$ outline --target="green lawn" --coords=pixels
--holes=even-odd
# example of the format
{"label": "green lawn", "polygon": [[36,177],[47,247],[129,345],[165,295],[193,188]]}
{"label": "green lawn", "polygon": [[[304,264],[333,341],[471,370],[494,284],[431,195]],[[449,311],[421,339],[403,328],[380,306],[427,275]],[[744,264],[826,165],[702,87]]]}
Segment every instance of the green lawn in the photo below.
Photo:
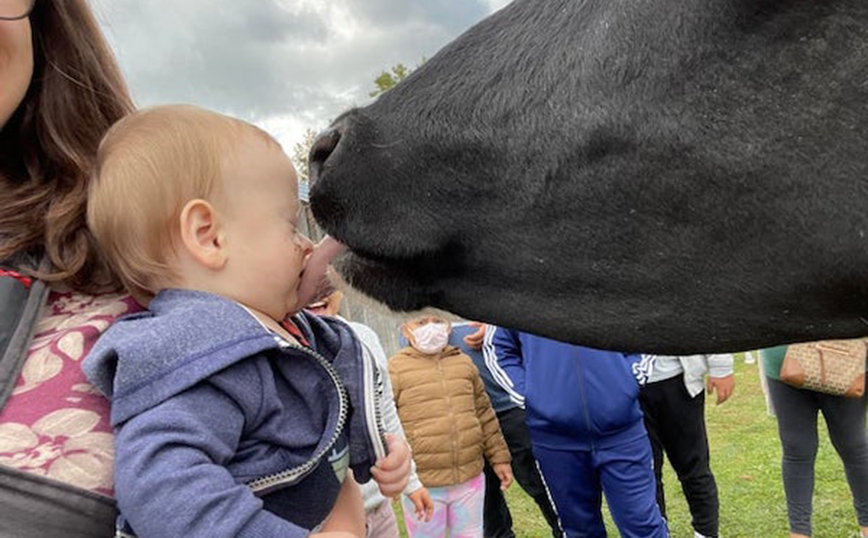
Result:
{"label": "green lawn", "polygon": [[[738,354],[736,362],[736,391],[730,400],[721,406],[714,405],[713,398],[708,399],[707,416],[713,469],[720,493],[721,515],[721,537],[726,538],[786,538],[788,534],[785,504],[780,475],[781,451],[774,418],[767,415],[759,380],[758,365],[745,365]],[[829,442],[824,423],[820,420],[821,440],[817,462],[814,507],[814,538],[846,538],[858,529],[850,495],[840,460]],[[548,538],[550,534],[535,504],[515,483],[506,494],[515,521],[514,530],[518,538]],[[668,464],[664,471],[672,538],[693,538],[689,513],[676,477]],[[606,522],[611,536],[618,536],[617,530],[606,511]],[[400,506],[396,502],[395,507],[401,521]],[[401,522],[402,536],[406,536]]]}

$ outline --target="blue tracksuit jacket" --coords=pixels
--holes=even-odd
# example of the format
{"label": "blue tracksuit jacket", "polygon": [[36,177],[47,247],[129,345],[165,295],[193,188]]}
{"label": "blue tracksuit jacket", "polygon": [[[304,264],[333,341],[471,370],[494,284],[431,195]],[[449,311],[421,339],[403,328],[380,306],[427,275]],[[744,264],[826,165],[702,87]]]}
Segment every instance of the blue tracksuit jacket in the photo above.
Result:
{"label": "blue tracksuit jacket", "polygon": [[484,349],[487,364],[493,375],[513,397],[515,401],[526,408],[528,426],[533,432],[533,442],[551,449],[582,450],[613,447],[647,434],[642,423],[642,414],[638,401],[639,383],[646,382],[649,365],[641,356],[587,348],[499,327],[490,326],[486,334]]}

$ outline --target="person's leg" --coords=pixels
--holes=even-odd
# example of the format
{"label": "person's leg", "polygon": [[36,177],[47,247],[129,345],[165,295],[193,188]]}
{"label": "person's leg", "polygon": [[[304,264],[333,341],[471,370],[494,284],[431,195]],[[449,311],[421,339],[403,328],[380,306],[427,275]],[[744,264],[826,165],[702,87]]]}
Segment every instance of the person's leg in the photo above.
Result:
{"label": "person's leg", "polygon": [[507,503],[499,485],[499,479],[487,459],[484,465],[485,486],[483,516],[484,538],[515,538],[512,528],[513,521]]}
{"label": "person's leg", "polygon": [[620,446],[594,452],[594,458],[602,486],[611,514],[623,538],[668,538],[668,531],[656,500],[656,483],[652,466],[652,455],[648,438],[643,436]]}
{"label": "person's leg", "polygon": [[769,393],[778,419],[778,431],[782,446],[782,474],[791,535],[811,536],[812,501],[814,486],[814,466],[818,445],[817,418],[819,404],[816,392],[794,388],[776,379],[768,378]]}
{"label": "person's leg", "polygon": [[666,520],[666,510],[662,468],[664,463],[663,446],[663,441],[661,437],[663,424],[667,421],[666,396],[666,380],[648,384],[640,389],[639,400],[643,413],[643,420],[650,442],[655,480],[656,498],[662,517]]}
{"label": "person's leg", "polygon": [[404,516],[405,524],[409,538],[443,538],[446,534],[448,507],[449,487],[433,487],[427,489],[430,495],[434,506],[433,514],[431,520],[427,522],[417,520],[415,516],[415,508],[413,502],[405,495],[401,495],[401,500]]}
{"label": "person's leg", "polygon": [[463,483],[451,487],[448,504],[447,521],[447,527],[450,538],[483,538],[483,511],[485,491],[485,475],[481,473],[475,477]]}
{"label": "person's leg", "polygon": [[366,518],[367,538],[399,538],[400,536],[396,518],[390,502],[388,499],[366,514]]}
{"label": "person's leg", "polygon": [[570,538],[603,538],[607,536],[602,516],[602,493],[599,476],[594,469],[590,452],[582,451],[554,450],[534,446],[533,450],[541,472],[550,492],[565,535]]}
{"label": "person's leg", "polygon": [[864,395],[860,398],[851,398],[822,395],[820,406],[827,424],[831,441],[842,460],[853,498],[854,506],[863,535],[868,536],[868,432],[866,432],[866,404],[868,404],[868,395]]}
{"label": "person's leg", "polygon": [[[550,498],[548,490],[541,476],[532,450],[530,438],[525,421],[525,412],[520,408],[516,407],[497,414],[501,429],[512,457],[512,467],[514,478],[522,488],[538,505],[552,532],[553,538],[561,538],[563,534],[558,517]],[[486,527],[486,538],[488,536]]]}
{"label": "person's leg", "polygon": [[654,384],[661,386],[660,417],[659,431],[663,448],[678,477],[692,516],[692,526],[697,533],[707,537],[717,537],[719,530],[719,498],[715,479],[710,468],[710,460],[705,418],[705,396],[704,392],[692,398],[684,385],[683,375]]}

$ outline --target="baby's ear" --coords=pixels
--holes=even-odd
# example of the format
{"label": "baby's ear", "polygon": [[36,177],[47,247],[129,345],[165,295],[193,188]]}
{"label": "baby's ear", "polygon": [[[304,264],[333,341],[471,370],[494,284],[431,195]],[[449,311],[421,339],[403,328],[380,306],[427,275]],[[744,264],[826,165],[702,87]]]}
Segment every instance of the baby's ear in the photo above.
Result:
{"label": "baby's ear", "polygon": [[201,199],[194,199],[186,203],[179,218],[181,241],[186,251],[198,262],[210,269],[220,269],[226,264],[226,252],[224,248],[224,238],[220,229],[220,224],[216,210],[210,203]]}

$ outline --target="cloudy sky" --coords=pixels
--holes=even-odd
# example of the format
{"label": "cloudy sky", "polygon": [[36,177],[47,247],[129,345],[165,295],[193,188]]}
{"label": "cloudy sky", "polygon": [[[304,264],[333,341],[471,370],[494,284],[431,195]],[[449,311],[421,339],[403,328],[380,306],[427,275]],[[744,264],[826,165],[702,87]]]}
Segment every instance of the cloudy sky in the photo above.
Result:
{"label": "cloudy sky", "polygon": [[119,60],[137,103],[142,106],[171,102],[193,103],[246,119],[269,130],[289,153],[307,129],[322,130],[329,120],[350,106],[366,104],[376,76],[399,62],[412,68],[485,16],[509,3],[505,0],[91,0],[95,10]]}

